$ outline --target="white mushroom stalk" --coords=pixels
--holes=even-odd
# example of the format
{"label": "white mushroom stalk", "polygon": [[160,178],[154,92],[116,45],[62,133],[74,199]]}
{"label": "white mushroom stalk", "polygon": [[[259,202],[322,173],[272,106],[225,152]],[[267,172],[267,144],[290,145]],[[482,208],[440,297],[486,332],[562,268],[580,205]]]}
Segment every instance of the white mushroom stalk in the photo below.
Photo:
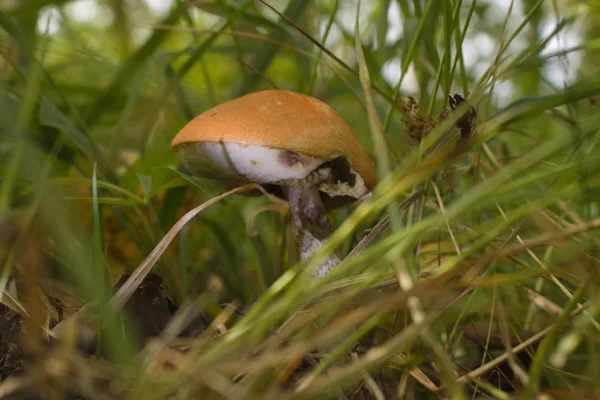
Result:
{"label": "white mushroom stalk", "polygon": [[[326,212],[367,195],[376,183],[374,169],[369,155],[352,130],[338,114],[326,104],[315,98],[287,91],[272,90],[254,93],[226,102],[199,115],[180,131],[171,144],[177,155],[189,171],[196,175],[223,180],[229,184],[253,182],[261,184],[276,194],[286,198],[290,204],[290,220],[298,253],[301,259],[310,258],[320,247],[333,230]],[[315,276],[324,276],[340,262],[336,254],[331,254],[317,271]]]}
{"label": "white mushroom stalk", "polygon": [[[290,220],[296,247],[299,255],[301,259],[308,259],[321,247],[324,241],[332,233],[332,228],[318,190],[290,187],[287,191],[287,195],[290,206]],[[339,257],[335,253],[328,256],[316,272],[314,277],[321,277],[325,275],[341,262]]]}

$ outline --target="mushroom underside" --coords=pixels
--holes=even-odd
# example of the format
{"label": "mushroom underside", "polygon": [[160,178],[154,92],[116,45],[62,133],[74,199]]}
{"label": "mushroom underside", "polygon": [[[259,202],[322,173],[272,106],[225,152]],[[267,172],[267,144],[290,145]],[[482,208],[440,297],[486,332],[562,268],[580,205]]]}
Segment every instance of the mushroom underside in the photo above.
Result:
{"label": "mushroom underside", "polygon": [[343,197],[360,198],[369,191],[362,177],[352,168],[347,159],[343,155],[333,154],[330,160],[325,160],[313,157],[290,150],[269,148],[263,146],[233,143],[217,143],[210,142],[182,144],[176,147],[175,151],[183,164],[192,174],[223,180],[231,184],[250,182],[259,183],[276,192],[278,186],[306,188],[315,188],[330,198],[340,197],[343,204]]}

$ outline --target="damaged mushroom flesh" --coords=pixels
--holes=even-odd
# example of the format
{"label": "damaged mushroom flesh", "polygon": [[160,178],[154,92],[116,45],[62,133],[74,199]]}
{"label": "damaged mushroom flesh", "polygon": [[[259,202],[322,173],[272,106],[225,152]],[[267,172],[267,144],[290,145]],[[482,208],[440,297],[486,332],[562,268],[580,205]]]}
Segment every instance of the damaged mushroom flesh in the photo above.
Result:
{"label": "damaged mushroom flesh", "polygon": [[[290,219],[298,252],[302,260],[310,257],[322,244],[333,230],[326,214],[328,210],[348,203],[367,194],[377,184],[372,162],[365,148],[348,124],[330,107],[316,98],[288,91],[272,90],[250,94],[219,105],[201,114],[184,127],[173,140],[172,147],[186,168],[195,175],[222,180],[229,186],[251,182],[261,184],[268,190],[287,199],[290,204]],[[324,275],[340,262],[335,254],[330,256],[316,272],[318,276]]]}

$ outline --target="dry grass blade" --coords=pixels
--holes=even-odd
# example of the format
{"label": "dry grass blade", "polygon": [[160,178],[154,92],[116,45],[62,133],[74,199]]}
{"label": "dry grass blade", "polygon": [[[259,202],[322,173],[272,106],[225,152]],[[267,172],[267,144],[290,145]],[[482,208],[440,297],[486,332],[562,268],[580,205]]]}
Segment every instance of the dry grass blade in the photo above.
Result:
{"label": "dry grass blade", "polygon": [[472,263],[468,263],[457,269],[448,271],[442,274],[452,278],[461,272],[466,272],[465,277],[466,281],[472,279],[479,271],[487,266],[494,261],[512,256],[536,247],[558,243],[561,241],[591,230],[600,228],[600,218],[584,224],[578,225],[560,232],[556,232],[539,235],[539,236],[526,242],[525,244],[508,247],[480,258]]}
{"label": "dry grass blade", "polygon": [[[508,351],[486,363],[480,367],[466,374],[461,376],[457,379],[457,383],[463,383],[471,381],[494,369],[500,364],[508,360],[509,356]],[[511,355],[514,355],[524,350],[528,347],[543,339],[552,329],[554,327],[550,326],[537,333],[510,350]]]}
{"label": "dry grass blade", "polygon": [[144,279],[175,237],[187,223],[208,207],[235,193],[240,193],[256,189],[262,189],[258,185],[252,184],[248,184],[231,190],[213,198],[199,206],[188,212],[173,226],[156,246],[146,259],[142,262],[113,296],[108,303],[109,316],[114,315],[119,312]]}
{"label": "dry grass blade", "polygon": [[32,382],[32,378],[9,378],[0,383],[0,399],[10,398],[14,398],[14,394],[20,390],[28,388]]}
{"label": "dry grass blade", "polygon": [[4,305],[10,309],[22,315],[23,316],[27,316],[28,314],[26,309],[16,297],[7,290],[0,292],[0,303]]}
{"label": "dry grass blade", "polygon": [[[406,372],[424,387],[432,392],[437,392],[440,388],[419,368],[409,368]],[[405,364],[406,355],[402,353],[399,353],[390,360],[392,362],[396,362],[399,364]]]}
{"label": "dry grass blade", "polygon": [[[362,372],[362,376],[367,387],[376,400],[385,400],[385,396],[373,378],[366,372]],[[358,362],[359,360],[358,354],[353,351],[351,355],[354,362]]]}
{"label": "dry grass blade", "polygon": [[560,315],[562,311],[560,307],[546,297],[543,296],[529,288],[525,288],[528,297],[532,303],[540,309],[545,311],[551,315]]}

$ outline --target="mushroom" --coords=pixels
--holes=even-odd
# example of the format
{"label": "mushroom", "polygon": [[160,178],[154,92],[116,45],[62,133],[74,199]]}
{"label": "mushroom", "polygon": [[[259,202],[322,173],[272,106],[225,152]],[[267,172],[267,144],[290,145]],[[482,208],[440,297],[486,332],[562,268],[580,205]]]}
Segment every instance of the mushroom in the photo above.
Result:
{"label": "mushroom", "polygon": [[[268,90],[254,93],[229,101],[203,112],[187,124],[173,139],[171,146],[182,163],[191,173],[203,177],[220,179],[230,186],[251,182],[263,185],[267,191],[286,199],[290,205],[290,220],[297,249],[301,259],[307,259],[317,250],[333,230],[326,212],[368,194],[377,182],[371,158],[351,127],[327,104],[310,96],[283,90]],[[316,276],[323,276],[339,263],[339,258],[332,254],[317,271]]]}

